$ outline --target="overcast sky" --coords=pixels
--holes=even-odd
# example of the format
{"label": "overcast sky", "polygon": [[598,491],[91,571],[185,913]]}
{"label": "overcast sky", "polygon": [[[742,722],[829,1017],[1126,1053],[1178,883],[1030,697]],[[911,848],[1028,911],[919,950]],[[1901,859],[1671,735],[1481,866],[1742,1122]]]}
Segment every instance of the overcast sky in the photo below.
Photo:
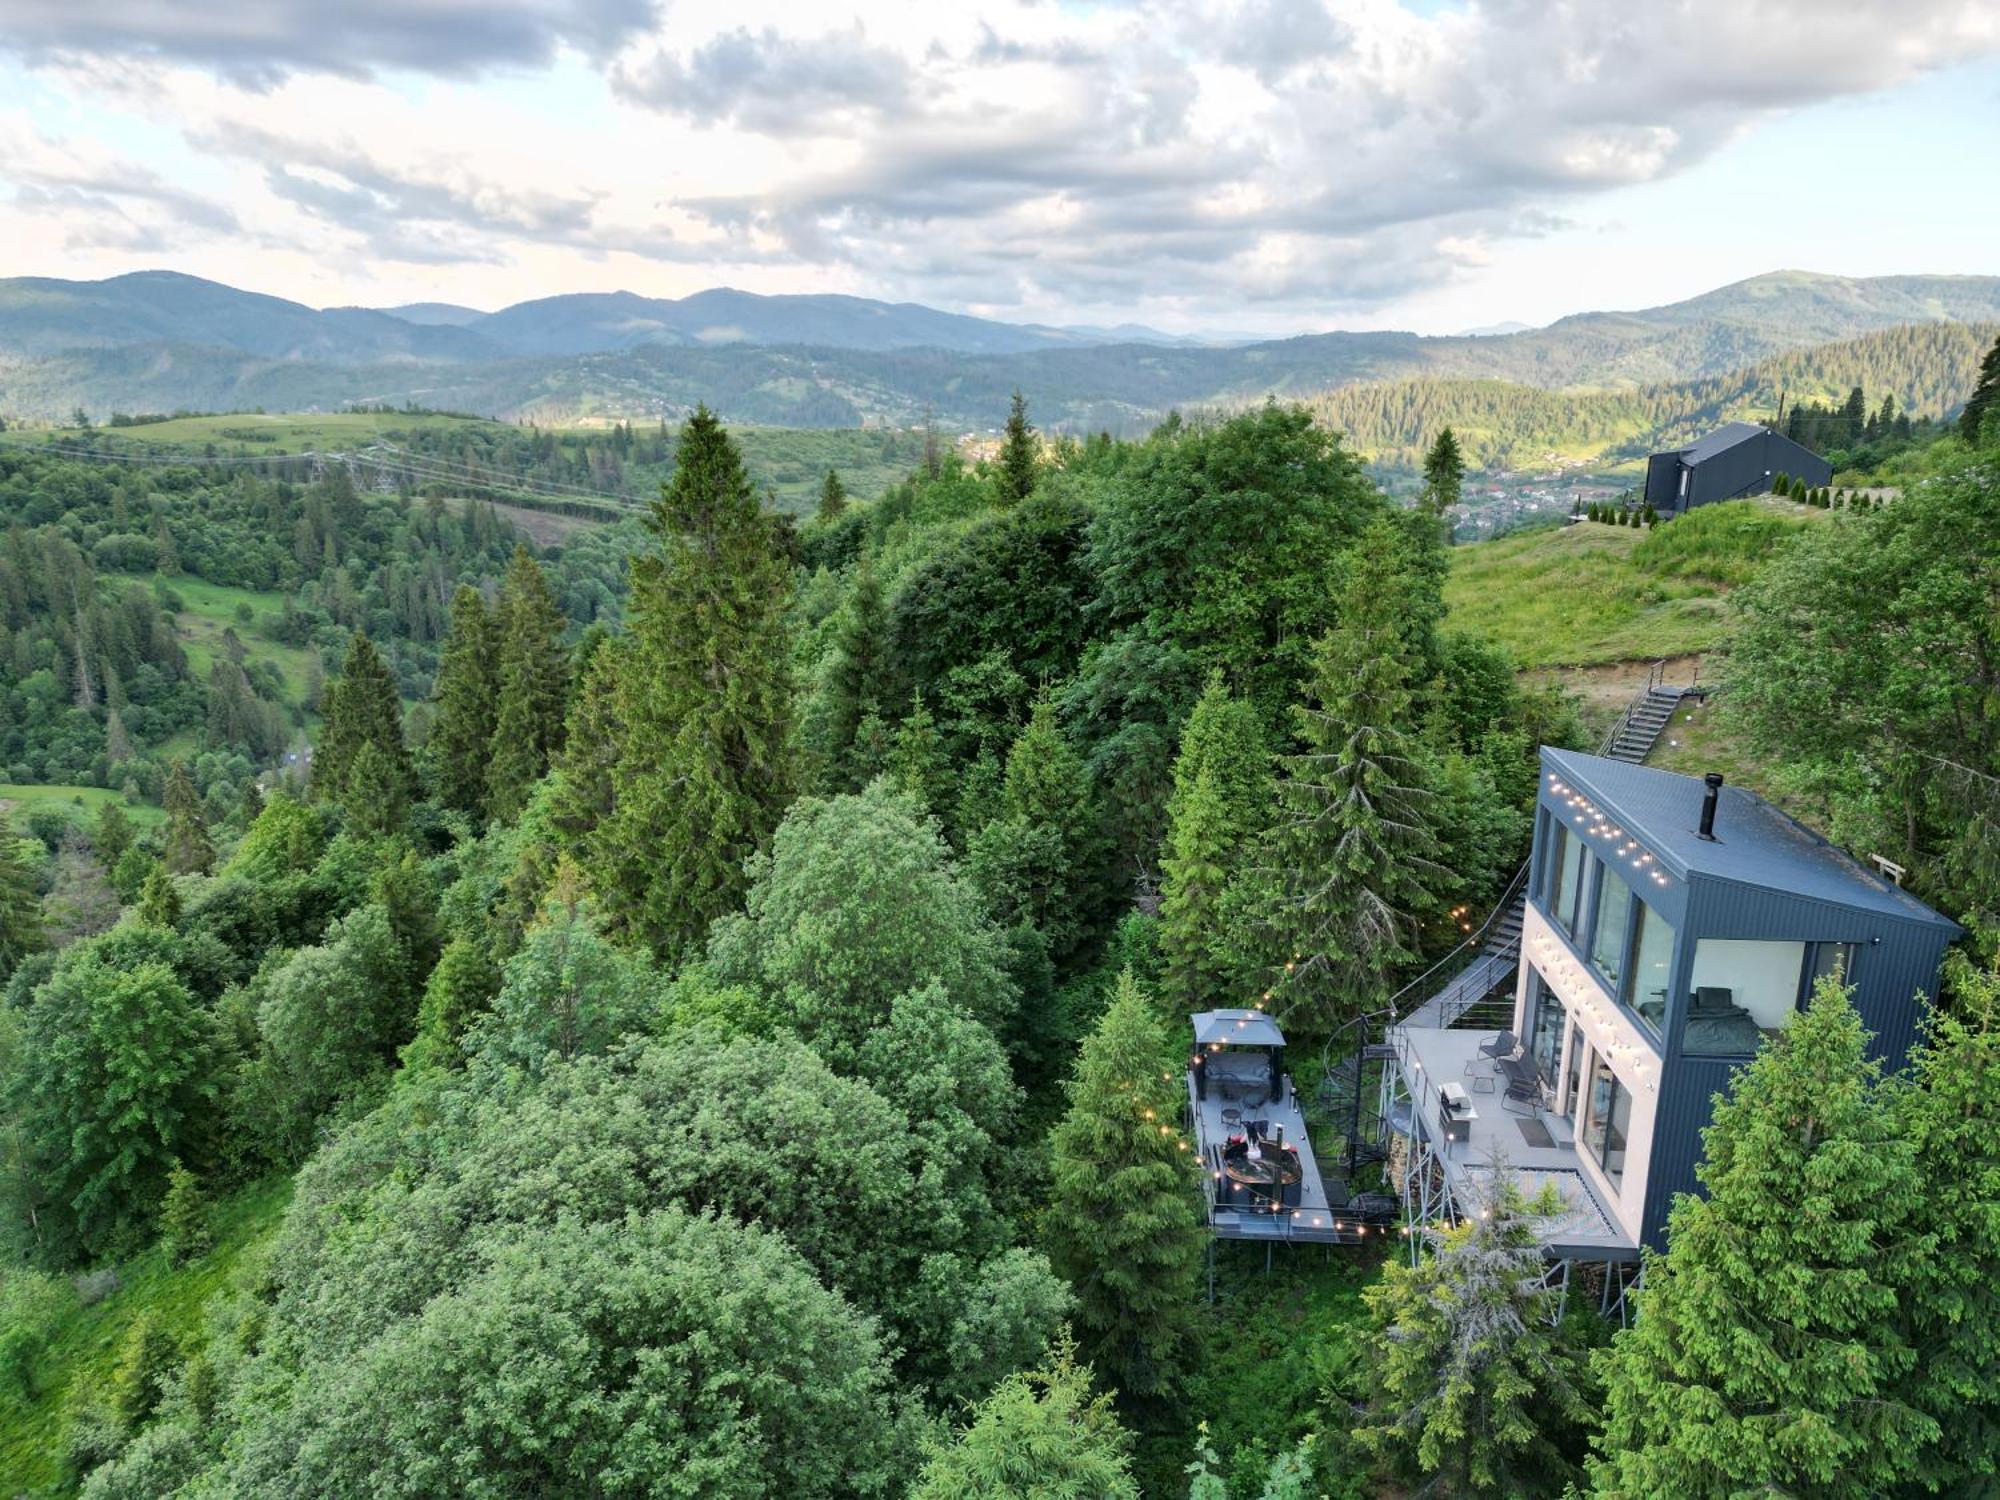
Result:
{"label": "overcast sky", "polygon": [[2000,272],[2000,10],[1997,0],[1501,0],[1470,5],[1351,0],[1188,0],[1184,3],[775,3],[765,0],[0,0],[0,273],[90,277],[164,266],[319,305],[444,300],[488,307],[561,291],[626,289],[670,297],[721,284],[768,292],[842,291],[1021,320],[1260,332],[1379,326],[1442,331],[1601,307],[1653,305],[1779,266],[1844,273]]}

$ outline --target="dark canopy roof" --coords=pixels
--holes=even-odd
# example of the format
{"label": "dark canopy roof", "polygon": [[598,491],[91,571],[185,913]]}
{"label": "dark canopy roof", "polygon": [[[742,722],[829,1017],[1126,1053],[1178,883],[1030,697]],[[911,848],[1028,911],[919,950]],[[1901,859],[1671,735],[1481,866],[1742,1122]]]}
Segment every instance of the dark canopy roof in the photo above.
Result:
{"label": "dark canopy roof", "polygon": [[1716,842],[1700,839],[1697,831],[1706,788],[1698,778],[1566,750],[1543,747],[1544,769],[1586,796],[1625,831],[1646,846],[1672,873],[1729,880],[1958,931],[1956,925],[1895,885],[1868,870],[1751,791],[1726,784],[1721,790],[1715,822]]}
{"label": "dark canopy roof", "polygon": [[1196,1045],[1219,1043],[1241,1046],[1284,1046],[1285,1040],[1282,1031],[1269,1017],[1260,1011],[1249,1009],[1219,1009],[1192,1015]]}

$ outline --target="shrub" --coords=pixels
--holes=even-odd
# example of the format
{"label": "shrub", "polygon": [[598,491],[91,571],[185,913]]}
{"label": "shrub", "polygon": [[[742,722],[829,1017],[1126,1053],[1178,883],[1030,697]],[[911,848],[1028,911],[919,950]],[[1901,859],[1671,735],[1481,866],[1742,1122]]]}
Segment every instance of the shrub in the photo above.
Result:
{"label": "shrub", "polygon": [[169,1173],[168,1186],[160,1217],[161,1241],[176,1265],[208,1252],[213,1243],[209,1202],[197,1175],[177,1163]]}
{"label": "shrub", "polygon": [[57,1277],[25,1269],[10,1271],[0,1281],[0,1389],[23,1401],[32,1398],[36,1389],[36,1369],[61,1320],[75,1301],[75,1292]]}

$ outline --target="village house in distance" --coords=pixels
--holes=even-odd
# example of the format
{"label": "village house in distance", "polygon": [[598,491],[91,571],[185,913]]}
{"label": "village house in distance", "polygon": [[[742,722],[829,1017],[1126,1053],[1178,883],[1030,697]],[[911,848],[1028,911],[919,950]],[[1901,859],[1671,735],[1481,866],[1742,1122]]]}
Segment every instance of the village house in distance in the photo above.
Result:
{"label": "village house in distance", "polygon": [[1656,453],[1649,456],[1644,491],[1644,502],[1662,517],[1680,514],[1696,506],[1768,492],[1777,474],[1800,478],[1810,489],[1830,485],[1833,472],[1825,460],[1787,437],[1753,423],[1732,420],[1683,448]]}

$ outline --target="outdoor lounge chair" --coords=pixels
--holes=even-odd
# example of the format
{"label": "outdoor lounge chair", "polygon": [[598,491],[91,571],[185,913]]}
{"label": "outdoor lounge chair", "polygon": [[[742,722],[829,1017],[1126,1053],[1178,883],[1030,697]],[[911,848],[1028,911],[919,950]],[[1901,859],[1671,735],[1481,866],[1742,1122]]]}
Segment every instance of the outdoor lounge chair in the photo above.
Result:
{"label": "outdoor lounge chair", "polygon": [[1497,1034],[1482,1041],[1477,1048],[1478,1056],[1496,1062],[1502,1058],[1516,1056],[1520,1050],[1519,1040],[1511,1030],[1502,1030]]}
{"label": "outdoor lounge chair", "polygon": [[1538,1117],[1542,1107],[1542,1094],[1540,1080],[1531,1073],[1509,1073],[1501,1101],[1502,1108],[1511,1112],[1524,1113]]}

